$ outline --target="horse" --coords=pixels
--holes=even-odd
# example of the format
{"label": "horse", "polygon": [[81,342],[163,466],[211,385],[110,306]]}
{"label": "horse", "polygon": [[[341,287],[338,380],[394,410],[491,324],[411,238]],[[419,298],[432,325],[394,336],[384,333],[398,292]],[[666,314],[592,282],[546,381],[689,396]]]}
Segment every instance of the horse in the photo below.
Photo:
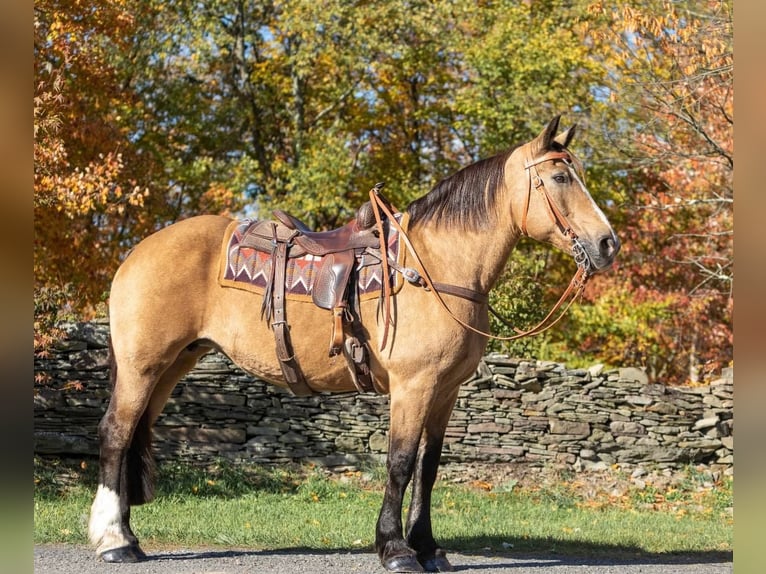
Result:
{"label": "horse", "polygon": [[[385,491],[375,530],[375,548],[384,569],[394,572],[450,571],[453,567],[432,533],[430,508],[445,432],[461,384],[475,372],[489,338],[488,297],[516,244],[524,235],[585,259],[589,274],[609,269],[621,247],[615,232],[583,184],[581,164],[569,149],[577,125],[559,133],[558,115],[532,140],[462,168],[407,206],[407,240],[423,271],[439,281],[427,286],[407,282],[390,296],[391,317],[381,322],[380,299],[360,300],[357,313],[368,345],[370,370],[378,391],[389,395],[390,422]],[[258,294],[222,286],[219,277],[222,238],[232,218],[201,214],[169,225],[138,242],[113,277],[109,300],[111,381],[113,386],[109,405],[98,427],[100,451],[99,480],[87,528],[98,557],[107,562],[134,562],[147,558],[130,526],[130,507],[151,501],[153,494],[152,428],[179,379],[192,369],[202,355],[218,349],[244,370],[277,386],[288,387],[274,344],[274,328],[257,318]],[[327,311],[308,301],[288,301],[289,329],[293,353],[314,393],[350,392],[356,389],[351,371],[343,361],[328,359],[326,346],[316,342],[333,334]],[[412,492],[408,514],[403,525],[403,496],[411,484]],[[438,284],[459,286],[458,293],[441,292]],[[477,295],[459,297],[460,290]]]}

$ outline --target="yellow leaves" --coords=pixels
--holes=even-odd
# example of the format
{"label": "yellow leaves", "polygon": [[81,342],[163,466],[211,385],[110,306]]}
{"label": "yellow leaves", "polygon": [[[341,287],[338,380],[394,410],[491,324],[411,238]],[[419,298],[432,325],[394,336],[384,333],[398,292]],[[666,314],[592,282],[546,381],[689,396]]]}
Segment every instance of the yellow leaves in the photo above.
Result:
{"label": "yellow leaves", "polygon": [[76,167],[70,171],[66,157],[61,157],[51,165],[45,166],[37,164],[35,176],[35,202],[37,206],[54,209],[69,219],[73,219],[96,213],[124,213],[125,204],[132,206],[142,206],[145,198],[149,195],[149,190],[135,186],[126,194],[118,181],[124,167],[121,154],[109,153],[99,155],[98,161],[92,161],[83,168]]}

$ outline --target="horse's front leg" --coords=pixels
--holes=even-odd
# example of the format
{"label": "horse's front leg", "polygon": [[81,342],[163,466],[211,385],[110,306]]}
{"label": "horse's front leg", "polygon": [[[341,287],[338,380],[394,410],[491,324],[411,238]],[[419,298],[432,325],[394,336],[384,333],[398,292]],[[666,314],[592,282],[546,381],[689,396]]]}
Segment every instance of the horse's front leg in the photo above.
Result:
{"label": "horse's front leg", "polygon": [[419,563],[429,572],[444,572],[453,570],[444,550],[439,546],[433,537],[431,519],[431,494],[436,479],[445,432],[460,388],[456,387],[453,392],[440,396],[430,411],[422,436],[413,479],[413,493],[407,519],[406,538],[408,545],[416,551]]}
{"label": "horse's front leg", "polygon": [[417,461],[419,445],[427,417],[430,410],[433,394],[433,384],[417,388],[413,384],[409,384],[406,389],[392,386],[390,401],[390,413],[389,446],[387,461],[388,475],[383,502],[376,527],[376,548],[382,564],[390,572],[424,572],[416,551],[408,545],[404,538],[402,523],[402,509],[404,494],[411,479]]}

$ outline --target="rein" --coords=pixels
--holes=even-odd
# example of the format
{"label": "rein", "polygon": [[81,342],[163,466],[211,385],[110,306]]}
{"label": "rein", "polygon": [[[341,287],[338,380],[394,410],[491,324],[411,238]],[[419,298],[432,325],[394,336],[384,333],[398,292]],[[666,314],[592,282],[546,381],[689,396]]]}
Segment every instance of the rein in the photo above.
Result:
{"label": "rein", "polygon": [[[520,229],[524,235],[528,236],[526,224],[533,184],[535,189],[542,193],[549,213],[562,234],[572,241],[572,253],[578,268],[563,294],[546,316],[536,325],[526,330],[512,327],[517,334],[509,336],[498,336],[478,329],[463,321],[453,313],[442,297],[442,293],[459,297],[481,304],[488,303],[488,295],[467,288],[432,281],[420,258],[405,231],[393,215],[392,210],[396,211],[390,203],[380,195],[382,184],[378,184],[370,190],[370,199],[378,226],[382,231],[382,222],[381,211],[385,214],[391,224],[396,228],[415,262],[417,269],[404,268],[385,257],[385,250],[381,250],[381,261],[383,265],[383,277],[388,277],[388,268],[391,267],[401,274],[411,284],[422,287],[432,293],[451,318],[468,330],[495,340],[508,341],[539,334],[549,329],[561,320],[571,305],[583,292],[591,273],[591,262],[582,244],[566,218],[550,197],[538,172],[536,166],[547,161],[558,159],[573,161],[571,155],[563,152],[549,152],[535,160],[527,160],[524,165],[528,175],[528,190]],[[384,288],[384,332],[380,350],[385,348],[391,322],[390,289]],[[506,325],[512,326],[490,306],[489,310]],[[384,287],[389,281],[383,281]],[[536,172],[533,178],[532,169]],[[383,241],[381,232],[381,246]]]}

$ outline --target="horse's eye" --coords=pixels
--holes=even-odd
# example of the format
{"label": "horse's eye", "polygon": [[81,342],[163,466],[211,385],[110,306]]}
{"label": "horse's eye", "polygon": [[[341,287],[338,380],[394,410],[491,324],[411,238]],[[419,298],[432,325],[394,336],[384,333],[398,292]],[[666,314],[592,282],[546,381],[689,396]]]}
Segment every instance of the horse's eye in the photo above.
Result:
{"label": "horse's eye", "polygon": [[561,184],[565,184],[569,182],[569,178],[567,174],[563,173],[558,173],[553,176],[553,180],[557,183]]}

